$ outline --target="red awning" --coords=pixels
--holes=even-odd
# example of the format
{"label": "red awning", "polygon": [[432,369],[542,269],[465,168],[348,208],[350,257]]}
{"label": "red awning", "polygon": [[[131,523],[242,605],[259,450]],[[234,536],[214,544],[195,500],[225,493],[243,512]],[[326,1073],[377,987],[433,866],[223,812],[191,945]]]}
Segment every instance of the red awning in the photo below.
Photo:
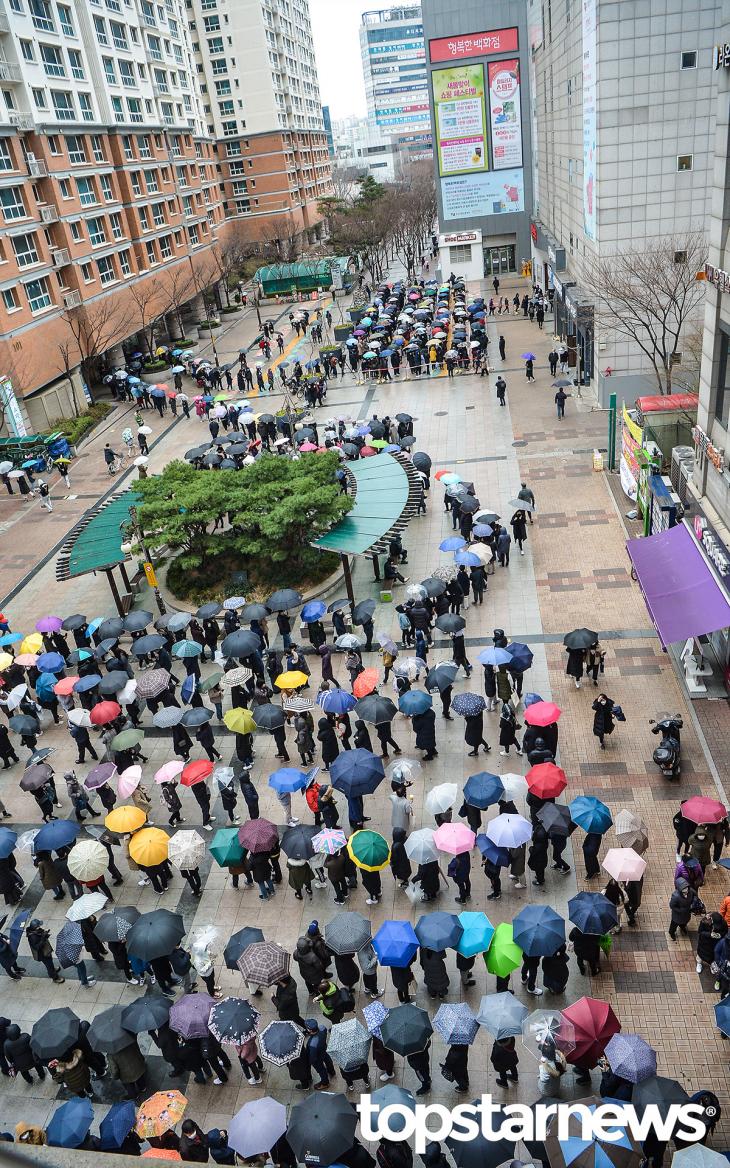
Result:
{"label": "red awning", "polygon": [[636,404],[643,414],[658,412],[688,411],[697,410],[699,402],[699,396],[692,393],[683,393],[679,394],[642,396],[636,400]]}

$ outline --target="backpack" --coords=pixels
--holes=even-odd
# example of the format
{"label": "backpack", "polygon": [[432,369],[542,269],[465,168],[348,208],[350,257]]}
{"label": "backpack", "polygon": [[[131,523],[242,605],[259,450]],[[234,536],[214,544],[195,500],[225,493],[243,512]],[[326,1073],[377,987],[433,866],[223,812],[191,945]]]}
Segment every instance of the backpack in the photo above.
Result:
{"label": "backpack", "polygon": [[335,1001],[336,1008],[345,1013],[353,1012],[355,1009],[355,999],[351,991],[345,988],[339,988]]}

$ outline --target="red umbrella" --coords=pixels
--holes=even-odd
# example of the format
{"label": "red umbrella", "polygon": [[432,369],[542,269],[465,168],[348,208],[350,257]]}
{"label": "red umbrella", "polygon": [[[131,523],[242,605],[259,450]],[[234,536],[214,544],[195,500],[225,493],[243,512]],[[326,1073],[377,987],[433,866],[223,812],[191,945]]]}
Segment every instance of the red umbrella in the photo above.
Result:
{"label": "red umbrella", "polygon": [[563,769],[550,762],[545,762],[532,767],[525,776],[530,792],[542,799],[555,798],[563,792],[567,785],[567,779]]}
{"label": "red umbrella", "polygon": [[697,824],[718,824],[727,816],[727,810],[722,803],[715,799],[707,797],[695,796],[681,804],[681,813],[683,817]]}
{"label": "red umbrella", "polygon": [[96,704],[90,711],[90,720],[92,724],[98,726],[107,724],[115,720],[122,713],[120,705],[112,701],[104,701]]}
{"label": "red umbrella", "polygon": [[79,679],[78,675],[64,677],[53,686],[54,694],[68,696],[73,692],[73,688],[75,684]]}
{"label": "red umbrella", "polygon": [[377,455],[378,451],[374,448],[366,445],[362,447],[360,453],[362,457],[367,457]]}
{"label": "red umbrella", "polygon": [[207,760],[196,760],[187,764],[182,771],[180,780],[183,785],[192,786],[203,781],[212,774],[214,767],[213,763]]}
{"label": "red umbrella", "polygon": [[552,702],[541,701],[532,704],[525,709],[524,716],[524,720],[527,724],[542,727],[547,726],[557,721],[560,717],[562,712],[560,708]]}
{"label": "red umbrella", "polygon": [[380,674],[378,669],[369,668],[363,670],[356,678],[353,687],[353,692],[356,698],[361,698],[371,693],[377,686],[380,682]]}
{"label": "red umbrella", "polygon": [[276,826],[266,819],[260,818],[248,821],[239,828],[238,837],[240,844],[251,852],[262,852],[270,850],[277,843],[279,838]]}
{"label": "red umbrella", "polygon": [[575,1046],[571,1053],[566,1053],[567,1060],[576,1066],[588,1068],[594,1067],[602,1054],[610,1038],[621,1030],[621,1026],[611,1006],[606,1002],[585,996],[562,1010],[563,1018],[571,1023],[574,1028]]}

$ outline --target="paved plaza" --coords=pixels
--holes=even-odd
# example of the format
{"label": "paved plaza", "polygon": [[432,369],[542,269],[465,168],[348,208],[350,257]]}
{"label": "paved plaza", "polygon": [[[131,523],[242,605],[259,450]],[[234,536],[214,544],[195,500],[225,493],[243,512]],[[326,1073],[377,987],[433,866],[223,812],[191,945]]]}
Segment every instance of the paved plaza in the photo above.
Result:
{"label": "paved plaza", "polygon": [[[586,994],[611,1002],[624,1030],[641,1033],[659,1053],[659,1074],[675,1077],[691,1092],[707,1086],[716,1092],[725,1111],[713,1143],[720,1149],[730,1144],[729,1053],[714,1025],[712,977],[696,975],[692,934],[673,943],[667,935],[676,846],[671,823],[681,795],[716,794],[727,764],[727,703],[698,702],[692,714],[630,574],[623,514],[629,505],[604,474],[593,470],[593,449],[606,446],[608,422],[591,397],[569,397],[564,421],[557,419],[547,360],[552,338],[550,317],[543,332],[522,315],[489,319],[492,376],[431,377],[374,384],[348,376],[332,384],[318,417],[413,414],[417,449],[430,453],[434,471],[449,467],[475,483],[480,502],[505,516],[523,480],[535,493],[538,510],[522,557],[513,543],[510,566],[491,575],[483,606],[467,610],[466,644],[472,663],[498,626],[513,640],[528,642],[536,656],[525,687],[562,706],[558,760],[570,780],[566,798],[595,794],[616,813],[627,807],[649,824],[648,866],[637,928],[623,930],[597,978],[579,976],[573,959],[565,1002]],[[104,576],[55,583],[55,555],[70,529],[101,496],[126,484],[107,476],[101,452],[105,441],[118,449],[133,409],[121,405],[88,441],[73,465],[71,491],[54,482],[52,515],[16,497],[0,496],[4,554],[0,566],[0,594],[13,630],[29,631],[45,613],[101,615],[114,611]],[[260,902],[255,888],[233,890],[227,871],[205,859],[203,897],[196,902],[177,871],[169,893],[159,898],[127,871],[117,901],[147,911],[159,904],[182,913],[189,928],[210,923],[220,932],[218,979],[225,994],[243,991],[240,976],[224,967],[221,951],[230,933],[252,924],[291,951],[313,918],[324,924],[336,911],[329,886],[301,904],[284,881],[272,902]],[[108,961],[94,970],[98,984],[84,989],[70,970],[64,986],[53,985],[21,942],[20,959],[30,975],[16,984],[3,975],[0,1011],[27,1031],[50,1006],[68,1005],[88,1019],[116,1002],[129,1003],[139,994]],[[526,759],[499,755],[497,714],[484,715],[489,758],[467,759],[462,720],[444,721],[436,701],[438,758],[424,767],[414,788],[415,826],[434,826],[423,800],[430,786],[443,781],[462,782],[477,769],[526,772]],[[150,1058],[150,1089],[180,1085],[189,1099],[188,1113],[205,1129],[225,1126],[236,1109],[264,1092],[288,1103],[300,1100],[285,1069],[266,1064],[263,1087],[249,1088],[235,1063],[227,1084],[219,1087],[167,1079],[164,1061],[154,1052]],[[577,691],[565,672],[564,633],[577,626],[595,628],[607,653],[602,689],[627,713],[602,752],[592,732],[592,683]],[[573,837],[577,855],[568,876],[548,869],[545,888],[515,891],[505,879],[501,901],[487,903],[488,883],[473,860],[471,910],[486,910],[493,924],[510,920],[528,902],[546,903],[565,914],[568,898],[581,888],[601,889],[601,878],[586,882],[578,830]],[[452,526],[443,506],[443,489],[433,479],[426,515],[415,518],[404,536],[410,577],[417,582],[446,558],[437,548]],[[12,1128],[20,1118],[44,1126],[62,1093],[48,1077],[42,1084],[0,1079],[0,1129]],[[149,412],[150,474],[208,437],[206,423]],[[480,1033],[469,1058],[472,1095],[491,1089],[497,1098],[532,1102],[537,1096],[537,1064],[525,1047],[520,1049],[520,1086],[502,1092],[487,1061],[492,1038]],[[682,783],[669,785],[653,764],[649,719],[676,710],[684,716]],[[55,939],[69,904],[44,893],[27,852],[18,859],[27,886],[20,906],[41,917]],[[381,903],[370,908],[361,885],[347,904],[370,918],[374,932],[385,919],[419,916],[385,870]],[[280,824],[283,810],[265,781],[277,765],[272,738],[258,735],[253,779],[261,795],[261,814]],[[21,764],[2,774],[0,793],[19,832],[38,823],[36,802],[18,788]],[[171,756],[167,732],[151,731],[144,745],[146,786],[154,795],[153,822],[168,826],[151,774]],[[462,989],[451,952],[449,1001],[465,1000],[476,1010],[482,995],[495,990],[494,978],[477,962],[474,988]],[[231,359],[256,336],[256,316],[250,311],[216,342],[221,360]],[[40,743],[57,748],[52,761],[58,777],[74,763],[73,745],[64,726],[47,729]],[[438,1072],[446,1048],[436,1034],[432,1046],[433,1102],[454,1102],[453,1088]],[[372,827],[390,838],[390,806],[385,783],[366,805]],[[702,894],[709,911],[718,907],[729,887],[728,873],[711,869]],[[355,563],[355,595],[380,599],[369,561]],[[378,604],[374,625],[399,637],[394,606]],[[406,754],[414,751],[410,724],[398,714],[392,732]],[[95,1081],[100,1116],[122,1088]],[[180,787],[187,827],[200,825],[199,805]],[[396,1059],[396,1083],[414,1090],[419,1084],[404,1059]],[[283,304],[267,314],[279,321],[290,351],[296,344]],[[293,966],[303,1016],[320,1016]],[[528,348],[536,353],[536,381],[528,384],[519,354]],[[449,658],[448,642],[437,633],[429,664]],[[507,407],[500,409],[493,385],[499,371],[507,381]],[[233,737],[222,727],[216,728],[225,762],[233,753]],[[459,677],[454,691],[483,689],[478,663],[470,683]],[[388,973],[380,971],[386,1007],[398,1001]],[[433,907],[452,911],[455,892],[452,882]],[[294,797],[294,814],[309,824],[312,816],[300,795]],[[434,1012],[417,966],[418,1004]],[[564,1097],[580,1096],[571,1071],[563,1080]],[[513,974],[512,989],[531,1009],[536,1005]],[[257,1002],[267,1020],[275,1016],[267,994]],[[334,658],[336,677],[347,683],[342,657]],[[506,338],[506,361],[500,364],[496,340]],[[154,608],[150,594],[140,594],[139,607]],[[218,801],[216,827],[226,821]],[[265,397],[275,408],[282,400],[278,394]],[[71,814],[64,792],[61,815]],[[611,830],[601,853],[616,841]]]}

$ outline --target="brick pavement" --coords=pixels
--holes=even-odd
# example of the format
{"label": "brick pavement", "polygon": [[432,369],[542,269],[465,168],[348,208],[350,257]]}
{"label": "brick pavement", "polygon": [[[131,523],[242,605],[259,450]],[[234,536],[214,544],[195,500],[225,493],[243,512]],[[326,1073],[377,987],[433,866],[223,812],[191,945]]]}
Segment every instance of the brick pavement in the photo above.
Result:
{"label": "brick pavement", "polygon": [[[639,927],[619,936],[600,976],[587,980],[572,969],[567,998],[590,992],[613,1002],[625,1029],[642,1032],[659,1050],[661,1072],[678,1076],[692,1089],[712,1083],[727,1111],[728,1095],[722,1045],[712,1024],[713,990],[696,976],[691,941],[670,942],[665,933],[674,854],[671,820],[678,796],[653,767],[648,719],[664,709],[687,710],[668,659],[660,650],[640,596],[628,575],[622,525],[603,476],[591,470],[591,450],[601,442],[603,415],[592,414],[589,401],[569,401],[565,424],[556,422],[545,356],[552,340],[526,321],[503,317],[497,325],[507,337],[508,359],[530,345],[538,354],[536,383],[528,385],[518,370],[508,373],[508,409],[498,409],[491,379],[444,378],[362,387],[349,380],[337,386],[326,409],[335,413],[337,401],[356,400],[350,411],[361,416],[407,408],[414,416],[419,448],[430,451],[435,464],[453,465],[474,478],[482,505],[504,510],[523,477],[536,491],[539,509],[523,558],[514,553],[510,567],[490,577],[485,606],[469,610],[467,631],[472,659],[497,625],[534,642],[535,658],[529,686],[562,704],[560,760],[570,779],[569,795],[596,793],[616,811],[626,805],[641,814],[649,825],[651,846]],[[315,891],[313,903],[300,904],[284,885],[272,905],[260,902],[253,891],[233,891],[225,873],[214,866],[207,872],[203,900],[191,902],[178,876],[163,903],[178,904],[190,926],[214,922],[224,938],[245,924],[260,924],[267,935],[290,947],[313,916],[325,922],[334,911],[328,892]],[[629,636],[608,639],[604,688],[624,707],[627,717],[602,753],[591,733],[593,686],[577,691],[564,674],[563,632],[582,624]],[[88,1018],[115,1001],[130,1002],[137,993],[103,968],[96,988],[84,989],[70,979],[60,988],[34,976],[19,984],[3,982],[3,1011],[27,1027],[52,1004],[70,1004]],[[474,766],[464,757],[463,724],[438,719],[439,759],[424,770],[414,789],[415,825],[430,824],[423,797],[434,781],[462,781],[480,765],[499,773],[525,770],[525,761],[493,753]],[[225,1088],[187,1086],[191,1114],[204,1126],[225,1125],[233,1111],[263,1090],[288,1102],[297,1099],[285,1069],[269,1068],[261,1090],[246,1088],[236,1070]],[[16,627],[28,627],[46,610],[49,594],[61,612],[72,611],[82,599],[88,612],[109,610],[103,582],[85,580],[83,590],[52,585],[52,565],[46,565],[12,605]],[[451,528],[434,483],[427,516],[415,519],[407,537],[411,577],[421,580],[444,557],[435,549]],[[58,1090],[47,1084],[0,1084],[0,1121],[6,1125],[17,1115],[44,1122]],[[691,723],[682,739],[686,764],[681,793],[712,792],[713,780]],[[369,909],[359,888],[348,905],[370,916],[374,931],[384,919],[416,915],[385,873],[382,903]],[[270,740],[258,737],[255,778],[261,791],[262,812],[280,823],[280,810],[264,782],[275,764]],[[545,900],[561,911],[576,887],[600,887],[600,881],[585,882],[581,862],[568,878],[549,871]],[[26,899],[56,931],[65,909],[42,893],[25,854],[20,863],[29,885]],[[35,804],[16,788],[17,767],[2,777],[0,791],[20,825],[35,819]],[[494,1076],[485,1069],[489,1044],[481,1034],[471,1060],[472,1093],[494,1087]],[[509,890],[487,909],[494,923],[511,918],[534,892]],[[451,1001],[462,997],[476,1009],[481,995],[495,988],[479,969],[475,989],[461,990],[451,961]],[[507,1097],[531,1102],[536,1096],[536,1064],[522,1050],[520,1089]],[[148,910],[158,901],[150,890],[127,878],[120,899]],[[152,458],[153,469],[188,440],[181,424],[163,439]],[[437,1068],[444,1046],[437,1040],[433,1050],[434,1102],[454,1099]],[[354,577],[357,596],[380,596],[367,564],[358,563]],[[57,748],[56,769],[61,772],[72,758],[66,734],[50,729],[45,736]],[[388,806],[379,795],[369,802],[373,828],[389,832]],[[165,738],[149,738],[149,774],[169,756]],[[714,906],[727,886],[724,870],[710,873],[706,899]],[[476,870],[471,908],[487,908],[484,879]],[[406,750],[412,748],[410,730],[399,715],[393,733]],[[391,607],[379,606],[375,626],[396,629]],[[241,990],[238,976],[222,968],[220,979],[226,993]],[[197,805],[183,792],[187,826],[198,824]],[[415,1087],[413,1073],[398,1060],[396,1082]],[[396,1002],[389,976],[383,975],[386,1005]],[[564,1095],[581,1094],[570,1074],[564,1082]],[[516,992],[530,1007],[548,1004],[525,996],[517,979]],[[566,526],[543,522],[543,514],[567,517]],[[487,739],[496,744],[496,719],[488,717]],[[151,1076],[156,1086],[165,1068],[153,1059]],[[714,1143],[722,1148],[729,1134],[723,1122]],[[458,689],[480,689],[477,673]],[[438,907],[450,909],[454,894],[450,887]],[[419,984],[418,1004],[434,1006]],[[304,1016],[316,1011],[300,992]],[[433,660],[447,659],[446,646],[434,651]],[[259,1001],[267,1018],[272,1011],[265,996]],[[301,803],[295,812],[310,820]]]}

